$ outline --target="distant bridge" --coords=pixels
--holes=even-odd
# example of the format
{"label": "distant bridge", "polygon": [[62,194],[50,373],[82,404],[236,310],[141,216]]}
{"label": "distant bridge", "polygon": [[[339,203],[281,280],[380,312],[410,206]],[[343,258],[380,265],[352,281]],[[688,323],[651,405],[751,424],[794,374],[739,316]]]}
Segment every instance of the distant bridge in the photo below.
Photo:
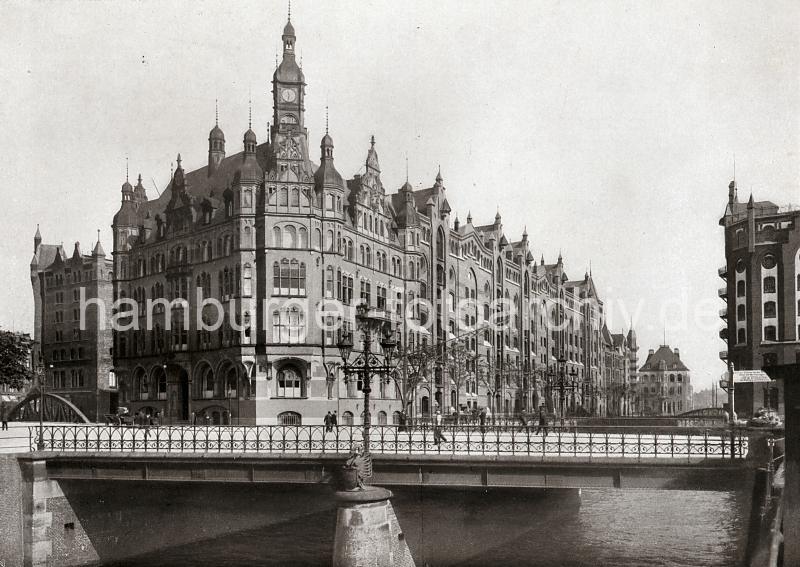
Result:
{"label": "distant bridge", "polygon": [[[431,428],[405,430],[396,426],[375,426],[369,447],[373,457],[373,484],[489,487],[572,488],[594,487],[699,489],[724,490],[743,482],[750,468],[748,436],[736,432],[732,440],[729,432],[667,428],[610,428],[550,429],[546,436],[532,428],[453,426],[442,428],[448,441],[436,446]],[[256,482],[301,484],[324,482],[352,449],[362,443],[361,427],[343,425],[328,431],[322,426],[115,427],[110,426],[45,426],[42,431],[45,450],[20,458],[45,462],[49,479]],[[39,427],[29,427],[31,450],[37,445]]]}

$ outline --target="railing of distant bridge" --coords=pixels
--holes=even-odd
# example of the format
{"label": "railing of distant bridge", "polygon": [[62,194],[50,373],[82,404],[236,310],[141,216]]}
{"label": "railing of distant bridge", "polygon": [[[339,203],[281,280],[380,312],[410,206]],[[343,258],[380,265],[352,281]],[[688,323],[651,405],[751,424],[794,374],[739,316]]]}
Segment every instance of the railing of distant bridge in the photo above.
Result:
{"label": "railing of distant bridge", "polygon": [[[747,436],[738,433],[733,436],[734,450],[732,454],[730,431],[680,428],[627,428],[623,427],[581,428],[548,427],[546,434],[535,427],[510,427],[449,425],[441,428],[446,440],[436,445],[433,427],[373,426],[369,450],[373,455],[388,454],[433,455],[560,458],[623,458],[641,461],[654,458],[693,460],[731,458],[740,459],[748,454]],[[73,426],[48,426],[43,428],[43,450],[59,452],[93,452],[318,454],[323,453],[346,454],[362,443],[362,428],[358,426],[338,426],[329,430],[324,426],[308,425],[224,426],[182,427],[160,426],[143,427],[77,425]],[[39,427],[29,427],[30,450],[37,446]]]}

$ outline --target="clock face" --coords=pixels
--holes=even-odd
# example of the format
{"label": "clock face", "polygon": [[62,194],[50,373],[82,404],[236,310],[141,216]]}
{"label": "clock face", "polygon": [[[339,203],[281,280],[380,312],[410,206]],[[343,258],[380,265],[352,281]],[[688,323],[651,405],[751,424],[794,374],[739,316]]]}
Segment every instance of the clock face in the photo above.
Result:
{"label": "clock face", "polygon": [[291,89],[283,89],[281,92],[281,97],[284,102],[292,102],[295,100],[296,96],[295,90]]}

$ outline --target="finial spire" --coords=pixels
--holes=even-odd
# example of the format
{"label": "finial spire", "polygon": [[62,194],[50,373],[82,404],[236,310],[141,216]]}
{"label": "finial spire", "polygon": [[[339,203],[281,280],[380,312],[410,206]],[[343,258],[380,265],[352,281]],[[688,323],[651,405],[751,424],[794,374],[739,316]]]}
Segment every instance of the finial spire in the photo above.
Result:
{"label": "finial spire", "polygon": [[325,123],[325,130],[326,134],[329,134],[329,108],[327,104],[326,103],[325,112],[325,118],[326,122]]}
{"label": "finial spire", "polygon": [[215,99],[215,126],[218,126],[218,99]]}
{"label": "finial spire", "polygon": [[182,160],[181,155],[179,152],[176,159],[177,167],[179,170],[181,167],[181,162]]}
{"label": "finial spire", "polygon": [[405,159],[406,173],[406,183],[410,182],[409,181],[409,165],[407,151],[406,153]]}
{"label": "finial spire", "polygon": [[735,183],[736,177],[736,164],[735,153],[734,151],[733,158],[733,180]]}
{"label": "finial spire", "polygon": [[371,139],[370,141],[371,145],[371,149],[374,149],[375,143],[375,136],[373,135],[371,135]]}
{"label": "finial spire", "polygon": [[97,240],[99,243],[100,239],[100,229],[97,229]]}
{"label": "finial spire", "polygon": [[291,0],[288,0],[288,20],[290,23],[291,19]]}
{"label": "finial spire", "polygon": [[249,108],[248,128],[252,130],[252,102],[251,93],[250,93],[248,102]]}
{"label": "finial spire", "polygon": [[129,158],[126,154],[126,182],[130,181],[129,180]]}

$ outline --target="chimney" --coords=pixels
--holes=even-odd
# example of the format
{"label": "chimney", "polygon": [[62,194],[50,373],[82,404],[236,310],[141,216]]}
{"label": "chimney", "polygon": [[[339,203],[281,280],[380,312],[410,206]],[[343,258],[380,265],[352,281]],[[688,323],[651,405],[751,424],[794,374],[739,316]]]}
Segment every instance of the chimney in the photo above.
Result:
{"label": "chimney", "polygon": [[654,353],[654,349],[649,349],[648,354],[648,356],[652,356]]}
{"label": "chimney", "polygon": [[679,358],[680,358],[680,352],[678,348],[675,348],[674,351],[675,356]]}

